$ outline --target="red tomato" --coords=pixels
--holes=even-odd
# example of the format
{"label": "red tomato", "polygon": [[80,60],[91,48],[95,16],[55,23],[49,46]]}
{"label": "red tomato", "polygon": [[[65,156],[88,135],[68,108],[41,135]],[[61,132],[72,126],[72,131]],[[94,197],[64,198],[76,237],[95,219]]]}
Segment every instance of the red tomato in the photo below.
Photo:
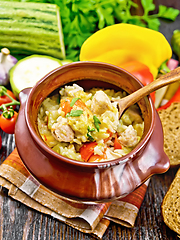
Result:
{"label": "red tomato", "polygon": [[[12,102],[10,98],[8,96],[4,95],[2,96],[0,96],[0,107],[3,103],[4,104]],[[16,100],[15,96],[14,96],[13,92],[12,92],[9,90],[7,90],[7,92],[10,96]],[[12,107],[15,109],[15,106]]]}
{"label": "red tomato", "polygon": [[97,144],[96,142],[92,142],[90,143],[86,143],[80,148],[80,152],[82,160],[86,162],[88,161],[91,156],[94,152],[94,149]]}
{"label": "red tomato", "polygon": [[15,125],[18,114],[18,113],[14,111],[14,113],[13,117],[12,117],[9,119],[4,117],[2,113],[0,116],[0,126],[3,131],[9,134],[13,134],[15,129]]}
{"label": "red tomato", "polygon": [[2,139],[0,134],[0,150],[2,146]]}

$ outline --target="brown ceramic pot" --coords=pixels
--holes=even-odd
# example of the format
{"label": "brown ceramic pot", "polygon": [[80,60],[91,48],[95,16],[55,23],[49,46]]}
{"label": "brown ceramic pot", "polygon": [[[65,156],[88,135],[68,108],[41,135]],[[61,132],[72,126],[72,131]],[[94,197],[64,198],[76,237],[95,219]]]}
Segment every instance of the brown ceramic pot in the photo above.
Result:
{"label": "brown ceramic pot", "polygon": [[31,89],[25,89],[20,94],[21,107],[16,125],[15,134],[16,145],[20,156],[25,165],[30,172],[38,181],[49,189],[63,197],[76,201],[89,202],[97,202],[110,201],[125,196],[154,174],[163,173],[169,169],[169,160],[163,150],[163,133],[161,123],[152,101],[149,96],[142,99],[138,104],[142,112],[144,118],[145,128],[142,139],[135,149],[125,156],[111,161],[106,162],[90,163],[80,162],[64,157],[53,151],[44,143],[38,131],[37,122],[37,116],[40,105],[45,98],[54,91],[64,85],[76,82],[85,89],[89,89],[93,87],[112,88],[118,90],[122,89],[130,93],[142,87],[142,85],[134,76],[119,68],[108,64],[89,62],[78,62],[62,66],[49,73],[43,78]]}

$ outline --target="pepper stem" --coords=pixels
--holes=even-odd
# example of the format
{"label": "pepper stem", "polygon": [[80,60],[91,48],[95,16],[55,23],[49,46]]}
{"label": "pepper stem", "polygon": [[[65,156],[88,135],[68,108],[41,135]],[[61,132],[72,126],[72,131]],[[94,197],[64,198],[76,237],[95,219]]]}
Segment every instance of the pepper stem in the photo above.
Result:
{"label": "pepper stem", "polygon": [[11,102],[4,104],[0,106],[0,109],[4,109],[4,107],[6,107],[16,105],[20,105],[20,102],[11,97],[7,92],[7,90],[4,86],[0,86],[0,96],[6,95],[11,101]]}
{"label": "pepper stem", "polygon": [[9,109],[7,109],[4,105],[3,107],[3,113],[2,113],[5,118],[10,119],[14,116],[14,110],[11,105]]}

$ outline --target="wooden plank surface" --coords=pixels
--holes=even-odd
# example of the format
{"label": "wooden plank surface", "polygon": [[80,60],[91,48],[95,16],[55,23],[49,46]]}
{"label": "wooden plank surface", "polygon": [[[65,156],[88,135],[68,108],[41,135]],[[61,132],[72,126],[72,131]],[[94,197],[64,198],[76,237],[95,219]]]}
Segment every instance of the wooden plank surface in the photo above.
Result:
{"label": "wooden plank surface", "polygon": [[[84,234],[49,216],[40,213],[8,197],[6,188],[1,188],[0,195],[0,239],[3,240],[84,240],[86,239],[91,240],[95,239],[88,234]],[[173,240],[179,239],[176,234],[167,227],[164,223],[161,214],[161,203],[176,173],[177,168],[173,168],[164,174],[156,175],[152,177],[143,202],[136,220],[135,226],[131,229],[124,227],[114,223],[111,223],[104,236],[103,235],[103,240],[114,239],[129,240],[131,239],[136,240],[150,240],[154,239]],[[0,151],[0,162],[2,163],[9,154],[11,153],[15,146],[14,136],[0,132],[3,142],[3,147]],[[162,22],[160,31],[164,34],[169,42],[171,38],[173,30],[180,27],[180,17],[178,17],[177,21],[172,23]]]}

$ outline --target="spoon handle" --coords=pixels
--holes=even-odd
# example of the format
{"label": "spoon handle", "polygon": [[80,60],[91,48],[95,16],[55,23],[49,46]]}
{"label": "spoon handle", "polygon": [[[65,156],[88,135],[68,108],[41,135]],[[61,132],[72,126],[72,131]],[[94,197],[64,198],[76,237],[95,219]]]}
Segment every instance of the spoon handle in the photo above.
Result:
{"label": "spoon handle", "polygon": [[173,83],[177,81],[180,81],[180,67],[177,68],[164,75],[160,76],[160,77],[149,84],[141,88],[129,95],[122,99],[124,100],[120,103],[120,107],[121,111],[122,112],[129,107],[137,102],[144,97],[158,89],[163,87],[169,84]]}

